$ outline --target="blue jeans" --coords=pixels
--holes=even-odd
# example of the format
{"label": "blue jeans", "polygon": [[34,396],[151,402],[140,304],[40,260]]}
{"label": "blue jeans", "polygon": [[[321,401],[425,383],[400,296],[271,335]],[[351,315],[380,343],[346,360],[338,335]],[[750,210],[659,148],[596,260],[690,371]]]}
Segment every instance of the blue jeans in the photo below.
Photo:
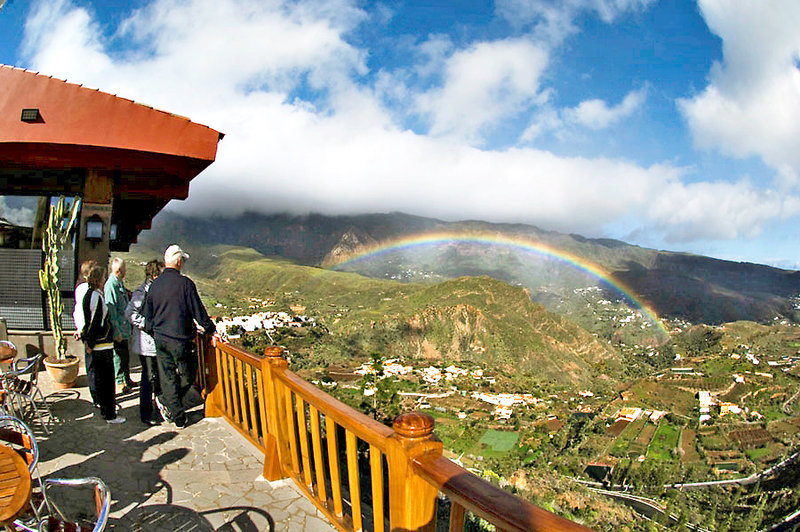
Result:
{"label": "blue jeans", "polygon": [[85,367],[87,376],[89,392],[94,405],[100,405],[96,387],[96,371],[93,354],[85,350]]}
{"label": "blue jeans", "polygon": [[144,423],[154,419],[153,397],[160,394],[159,379],[157,361],[155,356],[144,356],[140,355],[141,367],[141,379],[139,391],[140,414],[140,418]]}

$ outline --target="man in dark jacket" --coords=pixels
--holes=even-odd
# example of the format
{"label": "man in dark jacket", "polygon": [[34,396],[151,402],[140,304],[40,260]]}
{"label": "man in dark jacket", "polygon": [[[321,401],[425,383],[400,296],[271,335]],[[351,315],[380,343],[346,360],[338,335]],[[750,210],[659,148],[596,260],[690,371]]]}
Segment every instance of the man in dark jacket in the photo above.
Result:
{"label": "man in dark jacket", "polygon": [[142,314],[145,319],[145,331],[155,339],[161,392],[155,399],[163,417],[171,421],[179,428],[185,427],[188,420],[181,400],[194,382],[197,369],[197,357],[194,347],[194,338],[199,329],[206,334],[213,334],[215,327],[200,299],[195,284],[189,278],[181,274],[182,265],[189,256],[177,245],[170,245],[164,255],[165,270],[152,283],[146,297]]}

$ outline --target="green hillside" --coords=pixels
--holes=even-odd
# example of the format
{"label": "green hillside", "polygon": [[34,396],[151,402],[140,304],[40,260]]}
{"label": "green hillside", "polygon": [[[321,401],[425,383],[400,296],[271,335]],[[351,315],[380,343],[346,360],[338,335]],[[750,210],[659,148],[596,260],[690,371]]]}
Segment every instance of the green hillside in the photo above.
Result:
{"label": "green hillside", "polygon": [[[624,367],[620,353],[570,321],[548,312],[540,305],[531,301],[527,291],[487,277],[464,277],[435,284],[422,284],[372,279],[357,274],[336,272],[266,258],[252,249],[217,246],[187,250],[192,254],[185,270],[197,283],[211,313],[248,314],[248,297],[274,300],[273,311],[304,308],[303,313],[316,319],[329,333],[300,344],[311,368],[369,357],[370,353],[428,359],[432,362],[474,362],[521,382],[549,382],[556,385],[584,385],[592,382],[614,384],[621,377]],[[146,260],[151,253],[139,245],[129,254],[134,263]],[[138,280],[139,275],[132,273],[130,279]]]}

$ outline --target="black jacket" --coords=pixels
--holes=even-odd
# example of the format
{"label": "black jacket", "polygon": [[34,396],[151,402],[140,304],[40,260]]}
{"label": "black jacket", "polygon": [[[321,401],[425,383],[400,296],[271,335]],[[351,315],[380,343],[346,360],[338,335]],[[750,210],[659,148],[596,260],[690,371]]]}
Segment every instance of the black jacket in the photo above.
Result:
{"label": "black jacket", "polygon": [[200,299],[194,282],[174,268],[166,268],[152,283],[145,299],[142,314],[145,319],[145,331],[152,336],[162,336],[183,341],[191,340],[196,334],[195,320],[209,335],[215,331],[215,325],[208,316],[207,312]]}
{"label": "black jacket", "polygon": [[104,315],[105,305],[101,291],[90,289],[86,293],[81,303],[85,319],[83,330],[81,332],[81,338],[90,349],[113,349],[113,332],[107,312]]}

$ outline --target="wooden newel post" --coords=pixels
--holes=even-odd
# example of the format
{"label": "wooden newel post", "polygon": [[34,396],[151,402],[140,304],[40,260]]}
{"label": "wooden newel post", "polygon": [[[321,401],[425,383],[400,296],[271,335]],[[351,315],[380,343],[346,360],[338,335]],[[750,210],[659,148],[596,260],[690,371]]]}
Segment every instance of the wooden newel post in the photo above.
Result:
{"label": "wooden newel post", "polygon": [[430,415],[420,412],[410,412],[399,415],[392,424],[395,434],[391,437],[397,445],[393,445],[388,449],[390,506],[392,530],[435,530],[436,500],[439,489],[425,481],[416,473],[414,460],[436,458],[442,456],[442,442],[433,434],[434,420]]}
{"label": "wooden newel post", "polygon": [[265,459],[263,473],[264,478],[270,481],[278,480],[285,477],[284,466],[289,456],[288,452],[289,440],[284,403],[284,388],[275,377],[276,373],[283,371],[288,368],[288,362],[283,358],[284,348],[277,346],[267,346],[264,351],[264,358],[262,362],[263,388],[260,392],[262,399],[260,403],[266,414],[266,425],[263,429],[263,436],[265,452]]}
{"label": "wooden newel post", "polygon": [[222,385],[220,378],[219,356],[217,345],[221,340],[215,336],[205,346],[201,353],[203,357],[202,363],[203,381],[205,405],[204,411],[206,417],[219,417],[223,415],[224,409],[224,399]]}

